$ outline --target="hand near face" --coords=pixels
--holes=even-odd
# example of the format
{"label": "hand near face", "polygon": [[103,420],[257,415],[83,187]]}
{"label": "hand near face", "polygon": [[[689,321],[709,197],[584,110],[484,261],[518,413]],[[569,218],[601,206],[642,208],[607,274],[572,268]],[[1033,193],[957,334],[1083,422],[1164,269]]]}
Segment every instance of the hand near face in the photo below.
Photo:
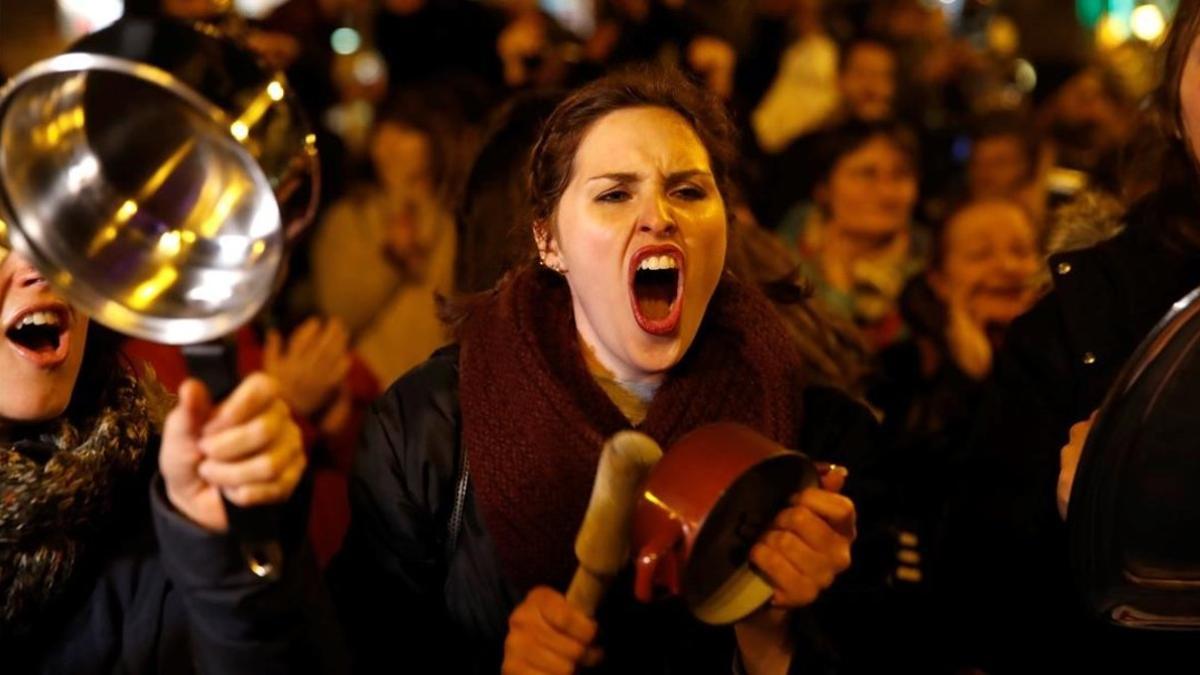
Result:
{"label": "hand near face", "polygon": [[964,284],[955,288],[947,309],[946,341],[952,358],[961,370],[974,380],[982,380],[991,372],[993,350],[985,329],[983,320],[972,309],[973,305],[970,301],[970,296],[977,291],[974,285]]}
{"label": "hand near face", "polygon": [[563,595],[548,587],[539,587],[532,590],[526,598],[509,617],[509,632],[504,645],[504,658],[501,670],[503,675],[570,675],[582,666],[591,666],[600,662],[601,652],[592,645],[597,629],[596,623],[582,612],[569,604]]}
{"label": "hand near face", "polygon": [[1060,469],[1057,486],[1057,504],[1060,517],[1065,521],[1067,517],[1070,498],[1077,468],[1085,444],[1096,415],[1095,411],[1088,419],[1075,424],[1070,428],[1068,443],[1060,449]]}
{"label": "hand near face", "polygon": [[775,591],[770,603],[777,608],[789,609],[806,606],[815,601],[819,594],[831,585],[836,575],[847,569],[851,563],[850,547],[856,536],[856,512],[853,502],[838,493],[843,486],[847,473],[843,467],[834,467],[821,478],[821,487],[808,489],[793,496],[789,507],[778,515],[767,532],[751,551],[750,560],[769,580]]}
{"label": "hand near face", "polygon": [[440,234],[437,227],[438,213],[432,195],[426,190],[418,187],[399,195],[393,195],[394,200],[390,214],[385,223],[382,242],[384,258],[404,280],[418,281],[426,276],[432,251]]}
{"label": "hand near face", "polygon": [[178,511],[203,528],[215,532],[227,532],[228,521],[221,498],[223,492],[233,504],[245,507],[286,502],[290,498],[306,467],[301,435],[279,393],[279,385],[270,377],[257,372],[245,380],[223,403],[214,407],[203,385],[195,380],[185,381],[179,391],[179,401],[165,421],[159,461],[168,499]]}
{"label": "hand near face", "polygon": [[268,332],[264,348],[263,370],[278,382],[283,400],[294,411],[307,417],[323,409],[336,395],[351,365],[348,349],[348,334],[340,321],[334,318],[323,321],[312,317],[299,327],[288,337],[286,347],[277,331]]}
{"label": "hand near face", "polygon": [[946,340],[952,357],[961,370],[974,379],[984,379],[991,370],[993,357],[992,348],[985,329],[989,326],[1006,326],[1030,308],[1036,299],[1034,280],[1040,265],[1035,226],[1030,216],[1014,203],[1002,200],[979,200],[960,209],[947,222],[941,235],[942,260],[927,276],[930,285],[947,309]]}

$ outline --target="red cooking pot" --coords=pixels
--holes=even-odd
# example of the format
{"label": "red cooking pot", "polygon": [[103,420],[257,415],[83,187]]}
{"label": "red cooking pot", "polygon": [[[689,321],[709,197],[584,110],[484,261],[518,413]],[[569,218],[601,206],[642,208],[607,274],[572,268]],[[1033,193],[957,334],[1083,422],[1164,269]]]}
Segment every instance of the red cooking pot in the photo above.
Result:
{"label": "red cooking pot", "polygon": [[695,429],[670,448],[649,475],[634,514],[635,595],[644,602],[652,600],[658,591],[681,596],[696,617],[709,624],[727,624],[741,619],[765,604],[773,594],[770,585],[748,562],[750,550],[795,493],[818,483],[818,469],[804,454],[785,448],[743,425],[719,422]]}

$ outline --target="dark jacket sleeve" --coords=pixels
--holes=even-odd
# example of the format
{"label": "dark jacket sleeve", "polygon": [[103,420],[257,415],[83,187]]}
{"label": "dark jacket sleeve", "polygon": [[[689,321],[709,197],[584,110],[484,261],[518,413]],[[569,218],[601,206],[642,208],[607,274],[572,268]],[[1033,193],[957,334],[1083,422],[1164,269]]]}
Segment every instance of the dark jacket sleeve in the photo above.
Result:
{"label": "dark jacket sleeve", "polygon": [[181,597],[191,637],[193,664],[197,672],[218,675],[284,673],[336,673],[348,671],[348,662],[334,612],[304,535],[308,503],[306,482],[284,509],[282,539],[284,562],[281,578],[269,582],[250,573],[234,540],[227,536],[206,531],[175,510],[167,500],[161,477],[151,483],[151,509],[164,571]]}
{"label": "dark jacket sleeve", "polygon": [[447,348],[396,382],[369,412],[361,447],[350,478],[351,523],[343,544],[330,569],[329,580],[358,672],[395,671],[397,656],[415,672],[450,671],[456,650],[443,644],[453,632],[448,627],[444,600],[446,527],[453,504],[458,442],[457,352]]}

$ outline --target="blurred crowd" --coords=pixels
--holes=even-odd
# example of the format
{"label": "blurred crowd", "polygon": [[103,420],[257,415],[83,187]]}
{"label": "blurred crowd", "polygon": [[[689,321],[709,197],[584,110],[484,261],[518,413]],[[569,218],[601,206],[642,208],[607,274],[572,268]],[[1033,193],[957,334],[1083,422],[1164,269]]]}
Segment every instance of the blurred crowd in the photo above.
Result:
{"label": "blurred crowd", "polygon": [[[679,67],[726,102],[742,134],[728,267],[769,290],[775,281],[801,281],[810,298],[774,298],[809,357],[813,381],[851,391],[868,403],[885,429],[875,474],[891,495],[875,514],[863,505],[864,530],[849,587],[861,589],[852,622],[863,639],[862,671],[874,670],[873,658],[929,673],[969,663],[946,638],[954,633],[943,554],[975,412],[1009,325],[1048,289],[1047,255],[1093,244],[1117,232],[1124,207],[1148,189],[1127,149],[1137,137],[1138,88],[1098,55],[1041,62],[1023,53],[1020,32],[1000,1],[968,0],[955,15],[922,0],[597,0],[592,28],[582,35],[530,0],[289,0],[263,20],[230,19],[218,0],[127,2],[127,11],[229,21],[257,53],[285,72],[316,127],[322,165],[323,200],[317,218],[292,254],[287,283],[267,313],[238,336],[243,371],[262,368],[279,379],[318,470],[311,530],[322,561],[335,552],[348,517],[344,481],[366,407],[391,383],[451,339],[444,322],[447,301],[486,292],[511,268],[533,256],[527,162],[542,122],[568,90],[619,67],[647,62]],[[131,342],[125,348],[172,389],[183,379],[182,357],[167,347]]]}

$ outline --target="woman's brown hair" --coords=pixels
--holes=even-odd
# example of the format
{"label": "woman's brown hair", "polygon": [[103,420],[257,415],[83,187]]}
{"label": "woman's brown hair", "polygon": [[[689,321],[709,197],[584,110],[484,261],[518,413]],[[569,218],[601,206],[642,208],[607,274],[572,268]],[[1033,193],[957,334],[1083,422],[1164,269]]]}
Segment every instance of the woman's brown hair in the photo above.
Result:
{"label": "woman's brown hair", "polygon": [[1191,47],[1200,29],[1200,3],[1195,0],[1184,0],[1179,5],[1162,49],[1163,59],[1163,77],[1156,96],[1156,103],[1162,115],[1163,132],[1166,136],[1182,140],[1186,136],[1183,122],[1180,89],[1183,73]]}
{"label": "woman's brown hair", "polygon": [[560,103],[547,120],[532,151],[529,189],[534,228],[549,230],[556,208],[572,176],[574,157],[583,138],[592,125],[607,114],[623,109],[641,107],[661,107],[677,113],[688,122],[707,151],[715,182],[722,196],[727,202],[731,194],[731,177],[736,161],[736,132],[723,104],[711,93],[691,81],[677,69],[643,66],[619,71],[590,83],[577,90]]}
{"label": "woman's brown hair", "polygon": [[[1180,92],[1183,76],[1192,47],[1200,32],[1200,0],[1183,0],[1179,5],[1160,53],[1162,61],[1162,78],[1141,121],[1141,125],[1148,133],[1137,135],[1126,152],[1122,178],[1122,197],[1127,204],[1131,204],[1131,218],[1161,222],[1171,231],[1181,235],[1191,246],[1200,245],[1200,232],[1195,225],[1195,208],[1199,205],[1197,191],[1200,168],[1189,142]],[[1191,133],[1200,135],[1200,129],[1192,129]]]}
{"label": "woman's brown hair", "polygon": [[[1154,125],[1161,136],[1162,149],[1160,181],[1164,187],[1178,187],[1189,188],[1196,182],[1197,164],[1191,151],[1184,119],[1180,89],[1184,72],[1192,45],[1200,31],[1200,0],[1183,0],[1179,5],[1161,51],[1163,62],[1163,76],[1153,100]],[[1194,129],[1192,133],[1200,133],[1200,129]]]}
{"label": "woman's brown hair", "polygon": [[104,396],[120,375],[129,365],[125,362],[120,349],[124,337],[92,320],[88,326],[88,333],[84,348],[84,353],[79,374],[76,380],[69,406],[65,412],[68,417],[77,422],[95,414],[104,402]]}

